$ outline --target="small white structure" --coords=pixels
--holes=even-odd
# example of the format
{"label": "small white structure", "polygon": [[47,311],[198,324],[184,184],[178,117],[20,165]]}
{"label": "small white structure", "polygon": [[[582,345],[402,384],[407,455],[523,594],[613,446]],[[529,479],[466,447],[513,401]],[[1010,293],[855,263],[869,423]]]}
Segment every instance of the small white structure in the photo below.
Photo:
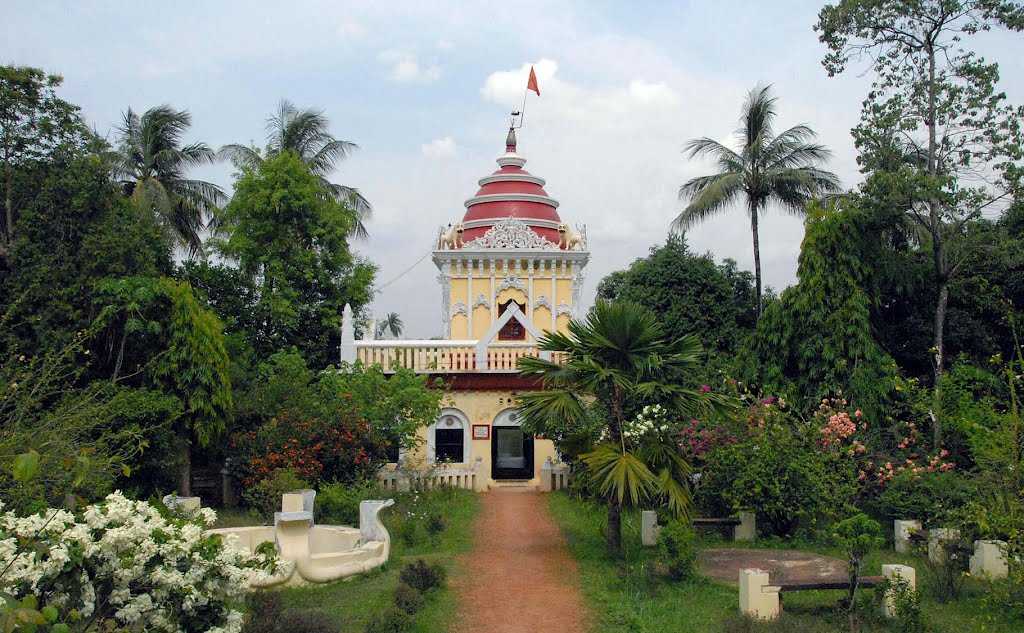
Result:
{"label": "small white structure", "polygon": [[1005,579],[1008,575],[1008,563],[1006,553],[1007,542],[996,540],[979,540],[974,542],[974,553],[970,558],[970,572],[972,576],[986,578],[990,580]]}
{"label": "small white structure", "polygon": [[929,559],[932,563],[941,564],[945,562],[946,554],[946,544],[960,539],[960,530],[952,528],[936,528],[929,531],[928,548],[928,555]]}
{"label": "small white structure", "polygon": [[[882,565],[882,573],[885,579],[891,582],[898,580],[904,580],[907,584],[907,589],[912,592],[916,590],[916,572],[914,568],[909,566],[894,564],[889,565]],[[882,611],[884,616],[888,618],[893,618],[897,616],[896,610],[897,606],[896,601],[897,595],[894,586],[887,589],[882,601]]]}
{"label": "small white structure", "polygon": [[163,504],[170,510],[184,514],[193,514],[201,508],[201,498],[196,496],[182,497],[175,494],[169,494],[162,498]]}
{"label": "small white structure", "polygon": [[384,564],[388,559],[390,552],[390,535],[379,519],[380,511],[392,505],[394,500],[368,500],[360,502],[360,528],[313,524],[313,490],[282,494],[282,510],[275,514],[275,526],[263,526],[214,529],[207,533],[223,535],[228,546],[255,551],[262,543],[275,542],[283,565],[274,576],[260,582],[258,586],[265,587],[285,584],[293,586],[332,581],[368,571]]}
{"label": "small white structure", "polygon": [[734,526],[733,535],[734,541],[751,541],[756,540],[757,531],[756,524],[756,514],[752,511],[742,511],[737,514],[740,521],[739,525]]}
{"label": "small white structure", "polygon": [[781,587],[769,585],[769,572],[758,569],[740,569],[739,574],[739,603],[741,613],[756,619],[769,620],[778,618],[781,612],[780,595]]}
{"label": "small white structure", "polygon": [[894,530],[894,544],[896,553],[909,554],[911,550],[911,535],[921,532],[922,528],[921,522],[917,520],[893,520]]}
{"label": "small white structure", "polygon": [[642,545],[646,547],[652,547],[656,546],[660,529],[658,522],[656,511],[641,511],[641,533]]}
{"label": "small white structure", "polygon": [[555,464],[549,456],[541,467],[541,473],[540,492],[550,492],[567,488],[570,478],[570,470],[568,465],[563,463]]}

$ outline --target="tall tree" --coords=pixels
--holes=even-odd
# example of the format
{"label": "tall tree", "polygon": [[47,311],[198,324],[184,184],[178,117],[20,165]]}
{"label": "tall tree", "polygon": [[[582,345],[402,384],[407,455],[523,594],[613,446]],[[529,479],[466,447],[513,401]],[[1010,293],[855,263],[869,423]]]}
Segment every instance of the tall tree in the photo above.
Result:
{"label": "tall tree", "polygon": [[838,189],[839,181],[835,175],[817,167],[832,155],[829,150],[813,141],[816,133],[806,125],[795,126],[775,135],[773,128],[776,98],[771,96],[771,86],[760,86],[749,92],[741,117],[741,127],[735,132],[740,148],[735,151],[711,138],[694,139],[687,143],[685,151],[690,158],[709,157],[717,163],[718,173],[691,179],[680,187],[679,198],[689,203],[673,222],[674,229],[683,231],[726,209],[743,196],[752,230],[756,292],[759,314],[762,285],[758,223],[759,217],[774,202],[793,214],[802,215],[806,203],[815,196]]}
{"label": "tall tree", "polygon": [[0,261],[7,261],[14,240],[17,217],[17,200],[14,194],[16,169],[29,167],[33,163],[54,158],[56,154],[72,154],[86,143],[90,136],[79,115],[78,107],[57,97],[55,92],[64,79],[57,75],[49,75],[37,68],[9,66],[0,66],[0,165],[3,171],[4,211],[0,221]]}
{"label": "tall tree", "polygon": [[199,142],[182,145],[182,139],[191,124],[191,115],[186,111],[178,111],[164,105],[149,109],[140,116],[130,109],[123,116],[123,123],[118,129],[118,144],[114,158],[114,175],[121,183],[125,191],[141,208],[151,211],[164,224],[174,241],[185,247],[191,255],[201,252],[202,246],[201,232],[214,212],[226,199],[222,190],[212,183],[188,178],[187,170],[216,161],[216,153],[204,143]]}
{"label": "tall tree", "polygon": [[372,207],[363,195],[355,188],[329,182],[327,178],[337,165],[359,147],[355,143],[335,138],[328,130],[329,121],[322,111],[311,109],[299,109],[287,100],[281,100],[276,112],[267,119],[266,132],[266,147],[262,154],[258,148],[236,144],[227,144],[219,152],[240,167],[254,168],[266,159],[285,151],[291,151],[298,155],[314,174],[320,178],[326,190],[337,200],[342,202],[354,213],[353,234],[364,239],[368,234],[364,223],[372,213]]}
{"label": "tall tree", "polygon": [[237,265],[244,276],[252,280],[255,290],[255,302],[251,310],[258,331],[252,333],[252,344],[260,358],[292,346],[298,347],[310,365],[319,369],[336,359],[342,309],[347,302],[356,310],[370,302],[375,267],[352,253],[348,244],[354,218],[345,204],[325,194],[322,180],[313,174],[298,155],[290,151],[285,151],[263,161],[256,169],[246,168],[236,183],[234,196],[221,215],[221,237],[212,241],[214,248]]}
{"label": "tall tree", "polygon": [[386,313],[384,318],[376,324],[377,330],[375,333],[377,337],[382,336],[385,332],[389,331],[393,337],[397,338],[401,335],[404,326],[403,322],[398,313],[394,312]]}
{"label": "tall tree", "polygon": [[681,516],[689,511],[690,501],[687,484],[688,467],[679,452],[677,439],[655,428],[651,441],[644,441],[645,432],[631,433],[630,424],[646,405],[660,403],[688,418],[705,411],[717,397],[683,386],[685,375],[698,364],[702,349],[699,340],[693,335],[669,341],[653,313],[633,303],[598,301],[584,321],[570,321],[568,333],[550,332],[537,343],[541,351],[564,354],[564,363],[529,357],[520,358],[520,374],[540,381],[545,390],[520,395],[519,405],[524,429],[547,436],[563,436],[565,427],[586,425],[585,419],[594,415],[592,403],[598,407],[600,442],[582,458],[608,505],[606,541],[611,554],[621,555],[621,511],[625,504],[637,504],[653,496],[664,497],[670,510]]}
{"label": "tall tree", "polygon": [[[864,104],[860,122],[853,132],[865,171],[884,170],[908,199],[908,215],[920,229],[922,243],[930,251],[936,294],[933,316],[933,377],[937,390],[947,361],[945,334],[951,280],[958,274],[971,242],[966,226],[985,211],[1009,199],[1010,192],[1019,184],[1021,173],[1021,124],[1024,108],[1009,106],[1003,93],[997,91],[998,64],[988,62],[966,47],[965,38],[1000,25],[1016,30],[1024,29],[1024,6],[1005,0],[845,0],[822,8],[816,28],[829,50],[822,63],[831,76],[844,72],[851,61],[866,60],[875,78]],[[878,146],[902,145],[914,159],[892,164],[890,151],[878,152]],[[933,412],[935,442],[942,440],[939,411]],[[880,144],[879,139],[896,139]]]}

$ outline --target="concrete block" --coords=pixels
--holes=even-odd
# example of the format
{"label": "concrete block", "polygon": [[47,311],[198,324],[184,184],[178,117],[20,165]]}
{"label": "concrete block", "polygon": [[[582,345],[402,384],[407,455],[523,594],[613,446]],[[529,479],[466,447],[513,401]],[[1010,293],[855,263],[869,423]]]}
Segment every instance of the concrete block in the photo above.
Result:
{"label": "concrete block", "polygon": [[281,513],[300,512],[305,511],[305,499],[303,494],[298,492],[286,493],[282,495]]}
{"label": "concrete block", "polygon": [[974,553],[970,558],[970,572],[972,576],[986,578],[990,580],[1005,579],[1008,575],[1008,563],[1006,553],[1006,542],[995,540],[979,540],[974,542]]}
{"label": "concrete block", "polygon": [[658,535],[660,531],[660,527],[658,523],[656,511],[641,511],[641,533],[642,545],[646,547],[653,547],[657,545]]}
{"label": "concrete block", "polygon": [[541,473],[540,478],[540,492],[551,492],[554,488],[552,480],[553,463],[549,455],[546,459],[540,470]]}
{"label": "concrete block", "polygon": [[[909,566],[894,564],[882,566],[882,574],[888,580],[892,581],[896,579],[901,579],[907,582],[909,591],[916,591],[916,572],[914,568]],[[893,588],[889,588],[882,600],[882,611],[884,616],[888,618],[892,618],[896,616],[896,593]]]}
{"label": "concrete block", "polygon": [[749,511],[742,511],[737,514],[740,520],[740,524],[734,527],[733,536],[733,541],[751,541],[755,540],[757,535],[756,522],[756,513]]}
{"label": "concrete block", "polygon": [[930,561],[937,564],[941,564],[945,562],[946,551],[944,545],[949,542],[954,541],[960,538],[960,530],[952,528],[936,528],[929,531],[928,550],[928,556]]}
{"label": "concrete block", "polygon": [[757,619],[770,620],[778,618],[781,612],[781,606],[779,597],[780,587],[769,585],[769,572],[758,569],[740,569],[739,574],[739,604],[741,613]]}
{"label": "concrete block", "polygon": [[922,531],[922,525],[920,521],[916,520],[894,520],[894,543],[896,552],[905,554],[910,553],[911,547],[911,534]]}

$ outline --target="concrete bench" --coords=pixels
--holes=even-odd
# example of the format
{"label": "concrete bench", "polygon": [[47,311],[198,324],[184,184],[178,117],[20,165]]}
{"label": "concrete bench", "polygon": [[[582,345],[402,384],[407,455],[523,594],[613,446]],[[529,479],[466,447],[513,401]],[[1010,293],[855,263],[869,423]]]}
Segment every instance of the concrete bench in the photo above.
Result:
{"label": "concrete bench", "polygon": [[[694,528],[711,527],[733,529],[733,541],[748,541],[756,539],[756,515],[752,512],[740,512],[737,516],[724,518],[696,518],[691,521]],[[641,511],[641,538],[643,546],[650,547],[657,545],[657,540],[660,529],[656,511]]]}

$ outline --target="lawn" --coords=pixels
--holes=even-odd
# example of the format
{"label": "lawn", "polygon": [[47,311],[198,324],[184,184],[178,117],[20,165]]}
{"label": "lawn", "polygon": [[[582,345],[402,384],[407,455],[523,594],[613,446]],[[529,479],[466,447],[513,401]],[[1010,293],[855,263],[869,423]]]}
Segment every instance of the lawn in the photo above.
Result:
{"label": "lawn", "polygon": [[[750,627],[734,618],[738,608],[738,594],[735,586],[702,579],[688,583],[674,583],[656,576],[652,569],[658,550],[640,547],[639,513],[626,513],[623,518],[625,558],[620,562],[609,560],[601,532],[606,517],[602,506],[573,499],[564,494],[551,494],[549,507],[580,567],[580,581],[584,595],[594,615],[594,633],[656,632],[709,633],[759,631],[762,627]],[[882,563],[901,563],[913,566],[917,572],[925,623],[936,633],[960,633],[967,632],[1010,633],[1024,631],[1024,623],[1010,620],[1006,614],[991,609],[983,602],[984,584],[968,582],[959,600],[945,604],[934,602],[926,588],[931,581],[927,567],[919,557],[898,555],[888,549],[870,553],[866,561],[866,575],[880,575]],[[809,591],[784,593],[785,620],[764,631],[803,631],[819,633],[848,631],[845,616],[836,612],[835,605],[844,593],[837,591]],[[827,547],[803,544],[802,549],[840,557],[842,553]],[[893,630],[881,622],[867,622],[863,632]],[[739,546],[707,536],[701,546]],[[782,547],[778,541],[748,543],[752,547]]]}
{"label": "lawn", "polygon": [[[397,505],[383,511],[381,516],[392,537],[391,557],[386,565],[367,574],[340,581],[317,586],[282,589],[286,607],[324,611],[338,623],[340,633],[362,633],[367,621],[375,614],[390,606],[402,565],[420,558],[444,564],[451,578],[457,573],[456,555],[468,550],[471,544],[471,523],[478,510],[478,497],[473,493],[461,490],[439,490],[421,494],[434,497],[431,501],[443,505],[447,528],[434,538],[426,536],[411,544],[399,537],[399,527],[408,511],[420,503],[407,493],[392,494]],[[447,631],[452,617],[454,598],[449,587],[433,592],[425,607],[415,617],[416,625],[413,631],[420,633],[440,633]],[[247,514],[230,511],[223,516],[224,523],[245,524]],[[254,522],[250,516],[248,524]]]}

